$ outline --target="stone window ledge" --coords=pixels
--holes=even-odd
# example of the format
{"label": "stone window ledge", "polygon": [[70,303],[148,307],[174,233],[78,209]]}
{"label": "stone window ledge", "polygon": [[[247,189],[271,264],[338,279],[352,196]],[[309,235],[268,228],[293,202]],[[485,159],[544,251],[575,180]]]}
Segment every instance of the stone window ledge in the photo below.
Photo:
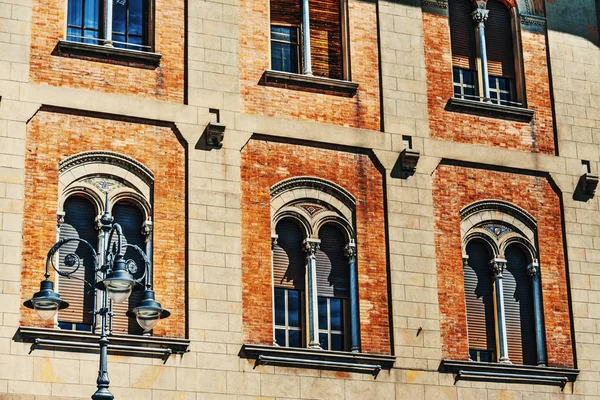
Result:
{"label": "stone window ledge", "polygon": [[59,40],[56,49],[57,55],[71,57],[83,58],[98,61],[104,61],[136,67],[149,69],[153,69],[159,66],[162,55],[156,53],[127,49],[63,40]]}
{"label": "stone window ledge", "polygon": [[579,373],[578,369],[548,367],[494,363],[463,361],[442,360],[439,367],[438,371],[444,373],[451,373],[455,374],[455,383],[460,380],[513,383],[535,384],[561,386],[561,391],[567,383],[575,381]]}
{"label": "stone window ledge", "polygon": [[[31,351],[40,348],[51,348],[58,350],[84,352],[98,352],[99,335],[95,333],[34,327],[19,327],[12,339],[19,342],[31,343]],[[190,341],[186,339],[146,336],[126,335],[108,335],[109,343],[109,353],[127,355],[132,355],[144,357],[161,357],[165,362],[171,354],[185,354],[188,350]]]}
{"label": "stone window ledge", "polygon": [[270,70],[265,70],[259,82],[262,85],[289,89],[310,92],[327,94],[346,97],[352,97],[356,94],[359,84],[354,82],[314,76],[290,73]]}
{"label": "stone window ledge", "polygon": [[450,98],[447,103],[445,110],[459,112],[481,116],[495,118],[511,120],[530,123],[534,115],[534,110],[518,107],[510,106],[457,98]]}
{"label": "stone window ledge", "polygon": [[239,353],[240,357],[256,360],[255,367],[259,365],[270,365],[329,370],[345,371],[371,374],[376,378],[379,372],[383,369],[389,370],[393,367],[396,356],[334,351],[319,350],[300,348],[293,348],[274,346],[244,344]]}

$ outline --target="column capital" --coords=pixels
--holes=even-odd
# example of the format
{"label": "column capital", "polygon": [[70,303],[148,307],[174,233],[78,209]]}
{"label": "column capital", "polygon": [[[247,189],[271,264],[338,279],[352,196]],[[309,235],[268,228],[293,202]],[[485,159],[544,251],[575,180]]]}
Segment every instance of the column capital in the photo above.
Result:
{"label": "column capital", "polygon": [[153,222],[150,220],[146,220],[142,225],[142,229],[141,231],[144,236],[148,236],[152,235],[153,231]]}
{"label": "column capital", "polygon": [[60,228],[61,226],[65,221],[65,213],[64,211],[61,211],[57,212],[57,228]]}
{"label": "column capital", "polygon": [[357,253],[356,248],[356,244],[354,241],[350,241],[344,248],[344,252],[346,257],[350,259],[355,258]]}
{"label": "column capital", "polygon": [[534,277],[539,276],[539,264],[537,261],[533,261],[532,263],[527,266],[527,271],[528,275]]}
{"label": "column capital", "polygon": [[486,22],[488,18],[489,10],[488,11],[486,7],[487,5],[487,0],[478,0],[474,1],[475,10],[471,14],[474,21],[478,24],[482,24]]}
{"label": "column capital", "polygon": [[304,246],[303,250],[307,253],[308,256],[314,256],[317,250],[319,250],[321,241],[318,239],[308,238],[303,241]]}
{"label": "column capital", "polygon": [[503,272],[506,267],[507,262],[505,259],[499,258],[495,258],[490,261],[490,267],[494,275],[494,278],[499,278],[503,277]]}
{"label": "column capital", "polygon": [[277,244],[278,239],[278,235],[277,234],[273,234],[271,237],[271,249],[273,250],[278,243]]}

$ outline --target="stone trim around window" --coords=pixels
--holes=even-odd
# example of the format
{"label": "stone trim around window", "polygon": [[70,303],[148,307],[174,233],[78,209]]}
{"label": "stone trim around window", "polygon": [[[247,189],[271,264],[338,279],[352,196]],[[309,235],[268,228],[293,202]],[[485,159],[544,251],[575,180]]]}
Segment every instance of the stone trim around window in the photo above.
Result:
{"label": "stone trim around window", "polygon": [[59,40],[55,50],[58,56],[92,59],[95,61],[104,61],[117,63],[139,68],[152,69],[159,67],[162,54],[128,49],[125,49],[93,44],[76,42],[65,40]]}
{"label": "stone trim around window", "polygon": [[359,85],[358,83],[347,81],[309,75],[305,75],[271,70],[265,70],[259,82],[260,85],[310,92],[326,94],[345,97],[353,97],[357,92]]}
{"label": "stone trim around window", "polygon": [[255,367],[259,365],[271,365],[301,368],[341,371],[372,374],[375,379],[381,370],[389,370],[393,368],[396,357],[388,355],[364,354],[366,353],[332,351],[301,348],[296,348],[261,345],[244,344],[238,353],[239,357],[256,360]]}
{"label": "stone trim around window", "polygon": [[442,373],[450,373],[455,374],[455,383],[460,380],[509,383],[536,384],[543,385],[560,386],[562,391],[568,382],[575,382],[579,373],[579,369],[532,366],[524,365],[464,361],[442,360],[439,366],[438,371]]}
{"label": "stone trim around window", "polygon": [[449,98],[445,109],[449,111],[460,112],[479,116],[517,121],[527,123],[531,122],[534,116],[534,110],[518,107],[510,106],[457,98]]}
{"label": "stone trim around window", "polygon": [[[95,351],[100,335],[88,332],[31,327],[19,327],[12,339],[17,342],[31,343],[31,350],[51,347],[56,350],[87,352]],[[109,353],[150,357],[159,357],[166,361],[170,355],[175,354],[183,355],[187,352],[191,341],[187,339],[167,338],[150,336],[130,335],[108,335],[109,343]]]}

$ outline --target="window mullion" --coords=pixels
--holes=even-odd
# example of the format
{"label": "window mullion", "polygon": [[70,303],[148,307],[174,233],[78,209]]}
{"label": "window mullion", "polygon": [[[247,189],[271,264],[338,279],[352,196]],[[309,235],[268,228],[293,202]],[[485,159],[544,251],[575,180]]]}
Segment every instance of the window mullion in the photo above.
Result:
{"label": "window mullion", "polygon": [[506,267],[506,260],[498,258],[495,258],[490,262],[494,276],[495,305],[496,317],[497,321],[499,356],[499,362],[510,364],[508,352],[508,345],[506,325],[504,305],[503,282],[503,272]]}
{"label": "window mullion", "polygon": [[309,4],[309,0],[302,0],[302,28],[303,68],[303,75],[313,75],[312,68],[311,55],[310,32],[310,19]]}
{"label": "window mullion", "polygon": [[489,102],[490,100],[488,64],[487,57],[485,29],[485,22],[487,21],[489,10],[486,9],[486,2],[478,1],[476,10],[472,13],[473,19],[476,23],[476,36],[478,44],[477,49],[478,54],[481,61],[481,76],[480,76],[482,83],[484,101]]}
{"label": "window mullion", "polygon": [[113,12],[113,0],[106,0],[106,19],[105,24],[106,28],[104,45],[111,47],[113,46],[112,40]]}
{"label": "window mullion", "polygon": [[539,265],[537,261],[533,261],[527,268],[527,272],[531,277],[532,281],[533,293],[534,317],[535,321],[536,347],[537,355],[537,364],[541,366],[546,366],[547,363],[545,347],[545,334],[543,316],[541,290]]}

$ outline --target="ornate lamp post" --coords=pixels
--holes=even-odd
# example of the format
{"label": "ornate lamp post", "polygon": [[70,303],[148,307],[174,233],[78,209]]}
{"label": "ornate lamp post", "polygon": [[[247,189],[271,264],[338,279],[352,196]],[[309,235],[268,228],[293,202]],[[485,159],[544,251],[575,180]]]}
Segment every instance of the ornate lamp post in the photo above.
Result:
{"label": "ornate lamp post", "polygon": [[[84,281],[92,286],[96,290],[102,291],[100,307],[95,307],[93,314],[101,316],[101,325],[99,343],[100,350],[99,371],[97,381],[97,390],[92,396],[92,400],[113,400],[114,396],[109,389],[109,380],[107,368],[107,356],[109,341],[107,336],[108,326],[108,316],[111,312],[108,306],[108,297],[115,303],[120,303],[126,301],[133,290],[144,290],[143,297],[139,305],[126,313],[131,318],[135,318],[140,326],[148,331],[154,328],[160,319],[169,317],[170,313],[157,302],[152,287],[152,267],[147,256],[138,246],[130,244],[122,244],[123,235],[121,226],[117,223],[113,223],[113,218],[108,212],[108,186],[106,181],[103,186],[106,195],[104,212],[100,219],[101,227],[104,237],[102,254],[98,255],[92,245],[83,239],[73,237],[62,239],[55,243],[49,251],[46,259],[45,279],[40,283],[40,291],[34,294],[33,298],[23,303],[26,307],[34,309],[39,317],[44,320],[52,320],[59,310],[67,308],[69,304],[60,298],[59,293],[55,292],[53,283],[50,279],[50,266],[61,276],[70,277],[81,267],[82,261],[78,255],[74,253],[67,254],[64,260],[65,266],[69,267],[69,271],[61,271],[55,264],[55,255],[62,246],[71,242],[80,242],[91,250],[93,257],[94,278],[93,282]],[[135,280],[132,274],[137,267],[133,260],[125,260],[123,254],[128,247],[135,249],[143,258],[145,266],[144,275],[139,279]],[[116,243],[113,244],[113,237],[116,233]]]}

